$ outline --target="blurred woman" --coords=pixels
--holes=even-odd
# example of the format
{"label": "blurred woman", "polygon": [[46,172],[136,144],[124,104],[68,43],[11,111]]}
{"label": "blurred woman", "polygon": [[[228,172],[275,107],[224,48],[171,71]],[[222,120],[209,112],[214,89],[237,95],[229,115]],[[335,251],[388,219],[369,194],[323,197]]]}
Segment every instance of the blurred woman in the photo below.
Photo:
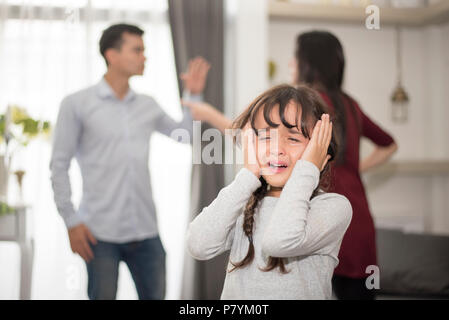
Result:
{"label": "blurred woman", "polygon": [[[362,110],[356,101],[347,93],[343,91],[342,86],[345,64],[345,59],[342,46],[337,38],[331,33],[324,31],[312,31],[301,34],[297,37],[295,55],[291,62],[293,82],[297,84],[307,84],[320,92],[321,96],[328,105],[334,125],[339,147],[339,152],[331,168],[331,181],[329,191],[341,194],[348,198],[353,208],[353,215],[351,223],[344,237],[339,254],[339,263],[334,272],[333,281],[333,289],[338,299],[375,299],[374,290],[368,290],[365,283],[367,277],[366,268],[371,265],[377,265],[375,239],[375,229],[360,173],[386,162],[398,148],[393,138],[384,130],[370,119]],[[360,138],[363,136],[371,140],[376,146],[373,152],[365,159],[359,161]]]}

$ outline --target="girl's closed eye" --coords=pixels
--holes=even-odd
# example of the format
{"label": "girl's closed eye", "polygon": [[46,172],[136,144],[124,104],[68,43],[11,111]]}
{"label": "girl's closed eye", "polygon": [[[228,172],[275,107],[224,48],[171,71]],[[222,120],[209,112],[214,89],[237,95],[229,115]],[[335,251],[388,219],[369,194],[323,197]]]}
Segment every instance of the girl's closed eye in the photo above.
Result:
{"label": "girl's closed eye", "polygon": [[300,140],[296,138],[290,137],[289,140],[295,143],[301,143],[301,140]]}
{"label": "girl's closed eye", "polygon": [[270,140],[270,135],[268,130],[268,133],[266,129],[262,129],[264,130],[259,130],[258,135],[258,140],[261,141],[266,140]]}

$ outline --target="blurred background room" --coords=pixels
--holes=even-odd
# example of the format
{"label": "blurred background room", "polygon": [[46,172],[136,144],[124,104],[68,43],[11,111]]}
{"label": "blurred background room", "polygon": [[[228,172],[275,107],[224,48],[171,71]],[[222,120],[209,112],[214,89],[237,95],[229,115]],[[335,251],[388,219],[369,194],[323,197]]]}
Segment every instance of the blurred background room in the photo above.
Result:
{"label": "blurred background room", "polygon": [[[87,277],[83,260],[71,251],[66,228],[54,205],[49,168],[52,134],[61,101],[67,95],[98,82],[107,69],[97,47],[102,31],[111,24],[122,22],[134,24],[145,30],[144,39],[147,59],[145,75],[131,79],[133,90],[153,96],[173,119],[182,119],[179,74],[186,69],[188,59],[201,55],[212,64],[204,97],[231,118],[235,117],[259,94],[271,86],[291,82],[289,63],[294,53],[296,36],[302,32],[317,29],[330,31],[342,41],[346,58],[344,89],[352,94],[368,116],[394,136],[399,149],[387,163],[362,175],[377,232],[377,244],[380,272],[380,298],[410,298],[449,297],[449,181],[449,70],[449,0],[150,0],[0,0],[0,128],[2,136],[0,150],[0,189],[2,197],[0,219],[0,299],[86,299]],[[192,165],[192,147],[175,142],[159,133],[151,137],[149,165],[161,239],[167,253],[167,299],[218,299],[222,289],[226,255],[204,262],[194,261],[185,251],[185,231],[193,216],[214,199],[220,189],[231,181],[239,167],[235,165]],[[136,299],[137,295],[129,271],[123,263],[120,268],[117,299]],[[74,160],[70,171],[74,204],[80,203],[82,177]],[[366,156],[374,149],[372,143],[362,139],[360,159]]]}

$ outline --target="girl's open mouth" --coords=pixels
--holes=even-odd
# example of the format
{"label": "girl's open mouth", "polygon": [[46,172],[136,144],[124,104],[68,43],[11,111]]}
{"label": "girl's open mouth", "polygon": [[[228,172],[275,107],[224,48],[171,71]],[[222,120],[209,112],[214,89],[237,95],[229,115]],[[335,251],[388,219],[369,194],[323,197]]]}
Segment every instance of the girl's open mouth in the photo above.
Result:
{"label": "girl's open mouth", "polygon": [[269,162],[268,165],[271,172],[276,173],[280,173],[284,171],[288,168],[288,164],[286,162],[282,162],[278,161],[276,162]]}

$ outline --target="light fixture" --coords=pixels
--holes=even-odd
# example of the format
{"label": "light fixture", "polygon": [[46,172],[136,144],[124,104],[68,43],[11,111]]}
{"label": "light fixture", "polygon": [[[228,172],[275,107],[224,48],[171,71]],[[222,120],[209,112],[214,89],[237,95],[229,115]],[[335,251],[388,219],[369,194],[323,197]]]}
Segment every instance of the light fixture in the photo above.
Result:
{"label": "light fixture", "polygon": [[401,35],[399,27],[396,27],[396,50],[397,76],[397,84],[391,96],[392,106],[392,119],[394,122],[403,123],[407,121],[408,117],[408,110],[409,98],[407,93],[402,85],[402,69],[401,62],[402,64],[401,45]]}

